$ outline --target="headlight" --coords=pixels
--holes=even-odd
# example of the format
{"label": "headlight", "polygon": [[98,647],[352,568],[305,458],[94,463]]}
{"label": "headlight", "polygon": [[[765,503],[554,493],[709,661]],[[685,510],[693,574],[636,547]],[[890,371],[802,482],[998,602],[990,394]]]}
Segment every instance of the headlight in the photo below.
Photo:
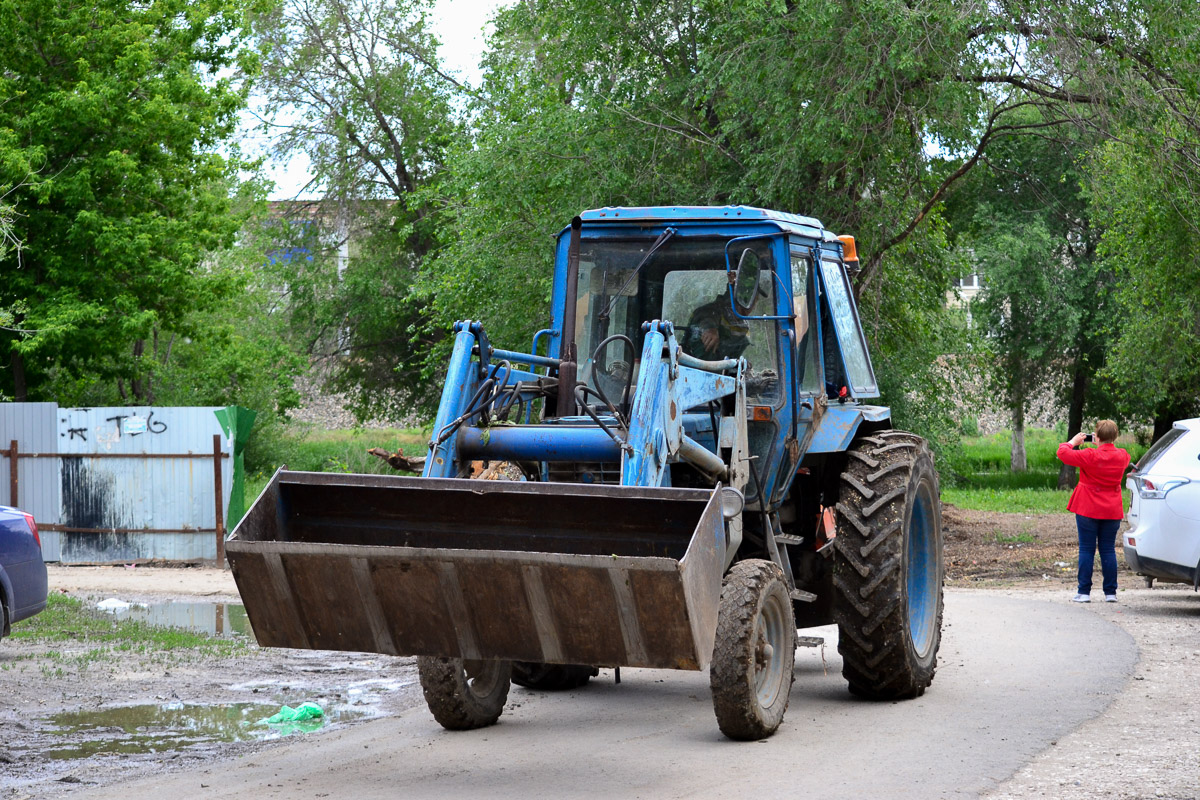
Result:
{"label": "headlight", "polygon": [[1190,482],[1189,478],[1177,476],[1156,476],[1152,478],[1134,474],[1130,476],[1141,499],[1163,499],[1167,493],[1176,488]]}

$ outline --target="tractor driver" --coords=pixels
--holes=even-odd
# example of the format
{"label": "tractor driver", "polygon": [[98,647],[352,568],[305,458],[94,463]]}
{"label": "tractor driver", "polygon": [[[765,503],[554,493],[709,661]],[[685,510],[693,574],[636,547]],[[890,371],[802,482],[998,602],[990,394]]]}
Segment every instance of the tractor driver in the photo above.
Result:
{"label": "tractor driver", "polygon": [[718,360],[740,357],[750,344],[748,322],[734,315],[728,294],[722,292],[715,299],[696,308],[690,316],[682,346],[685,352],[706,360]]}

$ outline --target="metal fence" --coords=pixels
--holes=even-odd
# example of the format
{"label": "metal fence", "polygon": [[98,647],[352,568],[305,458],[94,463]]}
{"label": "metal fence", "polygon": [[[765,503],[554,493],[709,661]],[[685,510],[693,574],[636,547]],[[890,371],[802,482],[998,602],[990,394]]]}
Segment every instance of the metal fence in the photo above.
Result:
{"label": "metal fence", "polygon": [[224,512],[231,483],[230,450],[211,407],[170,407],[59,408],[55,403],[0,403],[0,466],[7,466],[7,492],[0,487],[0,498],[33,514],[39,525],[45,560],[69,563],[110,563],[155,560],[207,560],[223,558]]}

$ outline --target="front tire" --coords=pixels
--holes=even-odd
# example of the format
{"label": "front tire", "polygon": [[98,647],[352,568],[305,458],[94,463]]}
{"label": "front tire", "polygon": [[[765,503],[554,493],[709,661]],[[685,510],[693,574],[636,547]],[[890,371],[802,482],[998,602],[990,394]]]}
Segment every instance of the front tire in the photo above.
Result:
{"label": "front tire", "polygon": [[796,630],[791,601],[781,569],[769,560],[752,559],[735,563],[723,584],[710,679],[714,709],[721,732],[734,740],[758,740],[771,736],[781,724],[788,705],[793,678]]}
{"label": "front tire", "polygon": [[448,730],[469,730],[493,725],[502,714],[508,694],[512,672],[512,662],[493,660],[467,660],[452,658],[421,656],[417,660],[420,681],[427,704],[436,721]]}
{"label": "front tire", "polygon": [[895,699],[921,696],[934,678],[943,611],[943,561],[938,478],[931,453],[923,438],[902,431],[881,431],[859,439],[849,451],[840,491],[834,559],[834,616],[839,628],[839,652],[843,659],[843,673],[853,694],[872,699]]}

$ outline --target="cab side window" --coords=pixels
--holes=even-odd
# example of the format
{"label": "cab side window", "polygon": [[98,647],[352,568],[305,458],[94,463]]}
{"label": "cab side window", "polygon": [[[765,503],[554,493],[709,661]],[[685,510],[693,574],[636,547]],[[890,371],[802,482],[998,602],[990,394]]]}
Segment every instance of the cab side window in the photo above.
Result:
{"label": "cab side window", "polygon": [[[853,294],[844,270],[839,261],[823,259],[821,263],[827,302],[822,303],[823,334],[827,341],[827,348],[840,349],[844,360],[837,359],[838,377],[831,376],[830,355],[826,354],[827,384],[834,383],[836,387],[847,386],[855,397],[877,396],[877,386],[858,320]],[[832,324],[825,326],[825,313],[832,315]]]}
{"label": "cab side window", "polygon": [[801,392],[814,393],[821,391],[820,370],[817,357],[817,332],[813,310],[815,306],[815,291],[810,259],[794,252],[791,256],[792,293],[798,351],[796,361],[796,368],[799,372]]}

